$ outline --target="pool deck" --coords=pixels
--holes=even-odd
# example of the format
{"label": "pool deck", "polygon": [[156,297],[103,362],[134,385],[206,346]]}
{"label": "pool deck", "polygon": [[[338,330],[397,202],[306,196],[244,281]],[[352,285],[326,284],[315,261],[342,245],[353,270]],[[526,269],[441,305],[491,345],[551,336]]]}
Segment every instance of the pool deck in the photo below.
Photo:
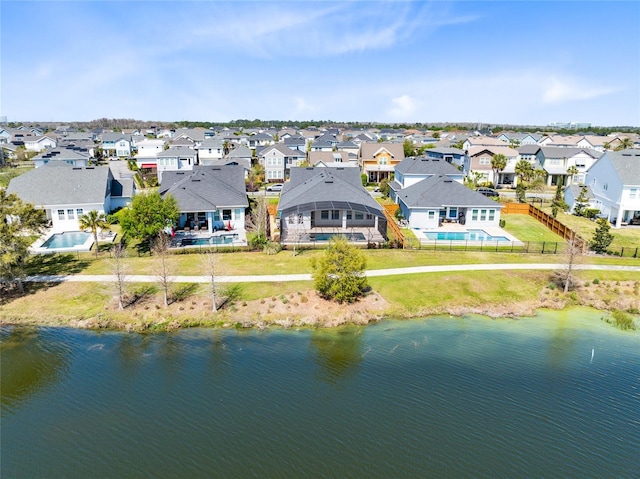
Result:
{"label": "pool deck", "polygon": [[[91,250],[95,239],[91,233],[84,243],[72,247],[56,248],[51,248],[43,247],[44,243],[55,234],[74,233],[78,233],[82,231],[56,231],[50,230],[46,232],[31,245],[29,249],[30,253],[39,254],[70,253],[77,252],[87,252]],[[113,243],[117,235],[116,233],[109,231],[106,231],[98,233],[98,241],[101,243]]]}
{"label": "pool deck", "polygon": [[297,235],[291,231],[287,230],[281,240],[282,245],[289,245],[312,246],[318,244],[329,244],[324,240],[319,240],[315,241],[311,239],[311,235],[320,234],[331,234],[336,235],[347,234],[345,235],[361,233],[364,239],[358,240],[349,239],[349,243],[356,244],[362,244],[367,245],[369,242],[374,243],[382,243],[386,240],[375,228],[363,227],[355,227],[344,229],[336,227],[315,227],[308,230],[302,231]]}
{"label": "pool deck", "polygon": [[[479,244],[512,243],[520,246],[524,244],[517,238],[499,227],[488,227],[468,228],[462,225],[455,223],[449,223],[438,228],[428,229],[411,229],[414,234],[421,243],[444,242],[454,244]],[[475,240],[436,240],[427,238],[423,233],[463,233],[470,230],[474,231],[481,230],[493,237],[506,237],[508,241],[485,240],[481,241]]]}
{"label": "pool deck", "polygon": [[181,243],[183,239],[187,238],[196,240],[199,239],[207,239],[212,237],[235,236],[234,241],[229,243],[211,245],[217,247],[228,247],[247,246],[246,230],[233,230],[229,231],[225,230],[221,230],[213,232],[203,231],[189,231],[177,230],[172,240],[172,248],[190,248],[208,246],[210,245],[183,245]]}

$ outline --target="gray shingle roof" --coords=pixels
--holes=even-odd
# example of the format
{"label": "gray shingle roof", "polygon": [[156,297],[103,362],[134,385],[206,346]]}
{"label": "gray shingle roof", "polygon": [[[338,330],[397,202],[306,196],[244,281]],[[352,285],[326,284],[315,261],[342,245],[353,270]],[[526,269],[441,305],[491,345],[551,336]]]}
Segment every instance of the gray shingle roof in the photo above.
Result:
{"label": "gray shingle roof", "polygon": [[359,168],[309,168],[293,167],[290,173],[290,181],[284,184],[278,208],[285,216],[291,212],[314,211],[324,209],[336,209],[361,211],[383,217],[382,207],[375,201],[362,185]]}
{"label": "gray shingle roof", "polygon": [[502,208],[502,205],[463,185],[445,176],[439,175],[430,177],[406,188],[397,193],[398,197],[409,207],[420,208],[441,208],[445,206],[474,207],[474,206],[485,207]]}
{"label": "gray shingle roof", "polygon": [[198,155],[195,150],[185,146],[174,146],[157,154],[157,158],[194,158]]}
{"label": "gray shingle roof", "polygon": [[631,185],[635,186],[640,185],[640,150],[636,149],[626,149],[628,150],[616,151],[608,151],[605,154],[612,164],[621,180],[623,185]]}
{"label": "gray shingle roof", "polygon": [[603,154],[596,150],[585,148],[561,147],[540,147],[541,152],[546,159],[551,158],[569,158],[574,156],[580,153],[585,153],[594,158],[598,158]]}
{"label": "gray shingle roof", "polygon": [[107,190],[112,178],[109,167],[104,166],[80,168],[65,164],[55,164],[50,163],[12,179],[7,189],[7,193],[15,193],[24,201],[38,206],[98,203],[103,203],[107,194]]}
{"label": "gray shingle roof", "polygon": [[408,157],[401,161],[395,168],[395,170],[406,175],[459,175],[463,174],[457,168],[446,161],[436,158],[428,158],[423,156],[421,157]]}
{"label": "gray shingle roof", "polygon": [[211,211],[223,207],[248,207],[248,201],[244,179],[244,170],[242,166],[197,166],[191,171],[167,171],[163,173],[162,182],[159,190],[161,195],[170,194],[175,197],[182,212],[190,212]]}

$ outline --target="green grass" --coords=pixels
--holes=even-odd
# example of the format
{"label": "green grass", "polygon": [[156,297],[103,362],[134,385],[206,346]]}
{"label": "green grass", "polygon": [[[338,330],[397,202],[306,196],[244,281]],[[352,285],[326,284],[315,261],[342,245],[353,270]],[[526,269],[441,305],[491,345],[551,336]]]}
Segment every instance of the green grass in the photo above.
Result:
{"label": "green grass", "polygon": [[0,187],[4,188],[8,187],[10,180],[18,176],[31,170],[33,168],[16,168],[2,167],[0,170]]}
{"label": "green grass", "polygon": [[551,231],[531,216],[519,214],[507,214],[500,216],[505,222],[504,230],[513,235],[521,241],[526,242],[564,242],[563,238]]}
{"label": "green grass", "polygon": [[[596,222],[590,220],[585,218],[576,216],[564,212],[560,212],[556,219],[560,222],[578,233],[578,235],[587,240],[591,239],[597,226]],[[640,231],[636,228],[613,228],[609,231],[614,235],[614,240],[610,247],[614,249],[619,248],[631,248],[640,247]],[[545,206],[541,209],[551,215],[551,206]]]}

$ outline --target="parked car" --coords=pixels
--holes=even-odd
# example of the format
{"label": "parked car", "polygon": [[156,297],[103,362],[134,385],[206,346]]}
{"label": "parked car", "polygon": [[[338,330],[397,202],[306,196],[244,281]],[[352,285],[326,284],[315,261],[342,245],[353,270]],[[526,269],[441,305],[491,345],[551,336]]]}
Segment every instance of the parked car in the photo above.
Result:
{"label": "parked car", "polygon": [[482,187],[475,190],[479,193],[485,196],[490,197],[499,197],[499,193],[496,190],[489,188]]}
{"label": "parked car", "polygon": [[266,191],[271,192],[278,192],[282,190],[283,186],[283,184],[281,183],[274,183],[276,184],[271,184],[266,187]]}

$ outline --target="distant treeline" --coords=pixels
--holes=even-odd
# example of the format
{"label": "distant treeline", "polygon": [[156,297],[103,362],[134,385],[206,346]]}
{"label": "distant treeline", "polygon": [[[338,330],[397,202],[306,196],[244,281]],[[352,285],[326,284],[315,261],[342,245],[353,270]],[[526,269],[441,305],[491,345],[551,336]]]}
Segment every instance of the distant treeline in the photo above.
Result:
{"label": "distant treeline", "polygon": [[462,122],[458,123],[437,122],[433,123],[388,123],[366,122],[338,122],[330,120],[311,120],[305,121],[283,120],[239,119],[227,122],[184,121],[174,122],[152,121],[145,121],[133,119],[117,119],[101,118],[86,122],[30,122],[8,123],[8,127],[17,127],[23,125],[45,127],[49,129],[54,129],[60,125],[67,125],[80,129],[92,129],[97,128],[116,129],[188,128],[203,127],[201,128],[223,127],[247,129],[252,128],[270,128],[279,129],[287,127],[297,129],[304,129],[312,127],[321,128],[360,129],[422,130],[443,131],[476,130],[495,134],[503,131],[528,132],[552,132],[562,134],[585,134],[606,135],[613,132],[626,132],[640,134],[640,127],[623,126],[603,127],[592,126],[586,130],[564,129],[538,125],[484,124]]}

